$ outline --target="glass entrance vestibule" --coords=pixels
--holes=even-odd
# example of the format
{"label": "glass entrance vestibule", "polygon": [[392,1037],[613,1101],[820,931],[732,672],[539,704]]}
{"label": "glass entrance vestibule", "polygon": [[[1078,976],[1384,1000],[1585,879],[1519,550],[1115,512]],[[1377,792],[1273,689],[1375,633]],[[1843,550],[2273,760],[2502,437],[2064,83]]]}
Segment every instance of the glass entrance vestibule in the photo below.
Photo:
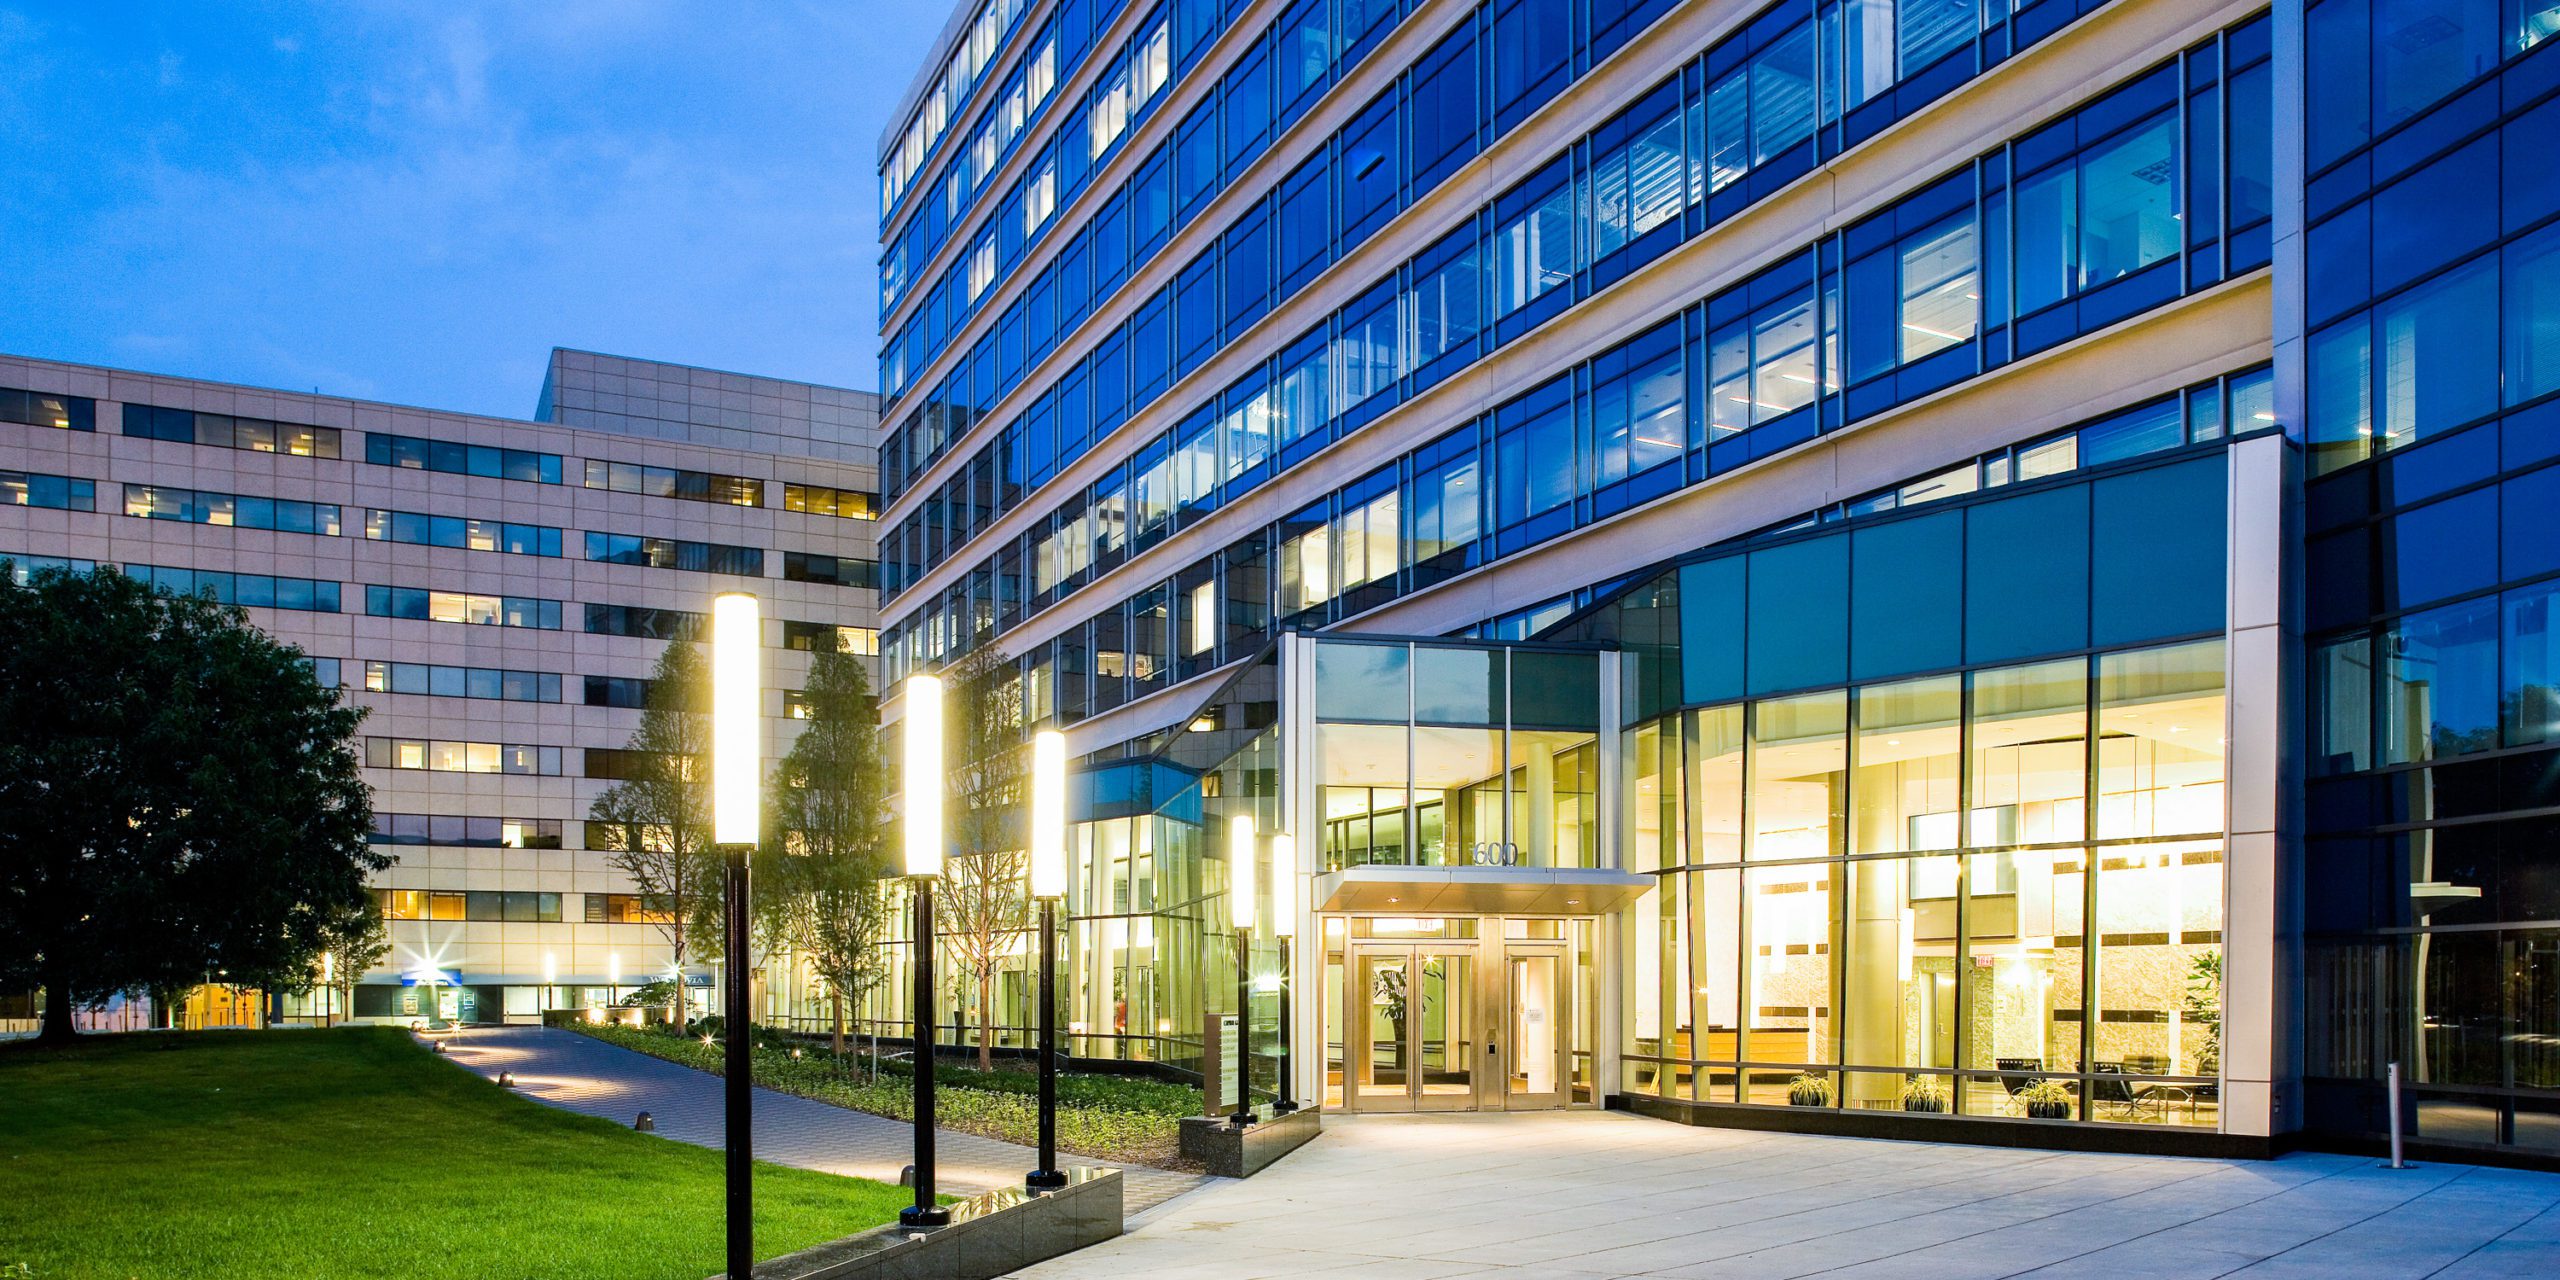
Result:
{"label": "glass entrance vestibule", "polygon": [[1323,921],[1324,1101],[1330,1109],[1365,1112],[1541,1110],[1591,1102],[1590,922],[1553,918],[1334,916]]}

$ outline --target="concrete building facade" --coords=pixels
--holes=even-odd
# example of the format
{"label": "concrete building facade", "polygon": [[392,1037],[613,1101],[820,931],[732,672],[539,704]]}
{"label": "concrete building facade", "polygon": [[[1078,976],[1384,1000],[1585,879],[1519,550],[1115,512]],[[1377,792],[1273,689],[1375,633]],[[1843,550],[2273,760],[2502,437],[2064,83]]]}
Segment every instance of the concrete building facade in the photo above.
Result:
{"label": "concrete building facade", "polygon": [[[12,357],[0,361],[0,554],[21,574],[47,564],[108,567],[246,606],[253,623],[310,654],[319,677],[369,713],[362,730],[378,847],[398,860],[376,880],[393,948],[381,968],[358,977],[350,1008],[325,993],[266,1007],[213,987],[176,1014],[197,1025],[324,1017],[531,1021],[544,1009],[605,1005],[670,972],[668,939],[586,821],[592,800],[618,776],[650,674],[665,643],[689,634],[718,591],[749,590],[763,601],[768,658],[767,751],[778,757],[794,736],[793,697],[819,644],[875,652],[876,402],[868,393],[568,350],[554,351],[535,421],[503,419]],[[688,975],[708,998],[710,972]]]}

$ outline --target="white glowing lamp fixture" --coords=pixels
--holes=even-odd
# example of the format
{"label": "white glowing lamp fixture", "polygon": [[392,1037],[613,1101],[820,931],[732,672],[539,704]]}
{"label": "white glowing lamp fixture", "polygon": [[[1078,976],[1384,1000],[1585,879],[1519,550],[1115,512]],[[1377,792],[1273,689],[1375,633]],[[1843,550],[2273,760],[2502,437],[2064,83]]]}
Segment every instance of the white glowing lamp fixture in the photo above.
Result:
{"label": "white glowing lamp fixture", "polygon": [[1284,938],[1293,937],[1297,910],[1297,879],[1293,838],[1285,832],[1272,837],[1270,866],[1273,925],[1275,935]]}
{"label": "white glowing lamp fixture", "polygon": [[1032,745],[1032,802],[1030,816],[1030,894],[1037,899],[1063,898],[1066,890],[1066,853],[1067,833],[1066,772],[1067,756],[1065,735],[1055,729],[1036,732]]}
{"label": "white glowing lamp fixture", "polygon": [[903,728],[903,824],[906,873],[910,876],[939,877],[943,865],[945,785],[943,737],[944,695],[942,680],[931,674],[910,675],[905,685]]}
{"label": "white glowing lamp fixture", "polygon": [[760,835],[760,763],[759,740],[761,644],[758,602],[752,594],[733,592],[714,597],[712,625],[712,695],[714,841],[726,845],[753,845]]}
{"label": "white glowing lamp fixture", "polygon": [[1230,886],[1229,897],[1231,924],[1238,930],[1251,929],[1255,915],[1255,830],[1253,817],[1237,814],[1230,823]]}

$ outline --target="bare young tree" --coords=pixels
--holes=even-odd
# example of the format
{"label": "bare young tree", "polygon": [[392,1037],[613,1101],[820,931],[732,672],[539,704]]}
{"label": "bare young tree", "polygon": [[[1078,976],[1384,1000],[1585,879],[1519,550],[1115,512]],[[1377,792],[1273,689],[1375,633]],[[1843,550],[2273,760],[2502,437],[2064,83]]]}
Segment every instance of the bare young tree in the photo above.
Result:
{"label": "bare young tree", "polygon": [[[699,951],[718,949],[719,861],[710,839],[709,810],[710,746],[707,669],[696,644],[681,639],[667,643],[652,675],[639,724],[628,743],[626,776],[595,799],[589,819],[605,827],[614,846],[607,862],[628,878],[669,948],[678,975]],[[684,983],[673,982],[668,1015],[676,1029],[684,1026]]]}
{"label": "bare young tree", "polygon": [[951,774],[953,848],[941,897],[948,904],[940,922],[956,962],[977,996],[979,1068],[991,1070],[994,1033],[994,983],[1003,961],[1030,926],[1022,787],[1026,764],[1022,686],[1013,661],[994,645],[984,643],[946,672],[956,759]]}
{"label": "bare young tree", "polygon": [[798,739],[778,765],[771,786],[770,843],[759,859],[754,898],[760,928],[772,945],[799,951],[826,987],[831,1004],[833,1049],[843,1054],[847,1005],[886,981],[889,960],[881,946],[889,916],[882,883],[890,873],[886,844],[885,786],[876,701],[860,659],[839,650],[822,650],[815,656],[802,697],[809,717]]}

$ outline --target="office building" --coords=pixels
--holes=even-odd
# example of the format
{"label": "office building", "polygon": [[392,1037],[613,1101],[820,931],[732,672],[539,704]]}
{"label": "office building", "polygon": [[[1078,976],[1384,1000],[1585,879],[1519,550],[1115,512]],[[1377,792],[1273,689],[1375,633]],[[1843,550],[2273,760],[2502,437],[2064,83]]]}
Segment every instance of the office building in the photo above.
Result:
{"label": "office building", "polygon": [[[20,358],[0,358],[0,552],[21,574],[40,565],[103,566],[245,606],[253,623],[309,653],[321,679],[370,712],[361,729],[377,846],[398,860],[376,878],[392,947],[380,968],[359,976],[347,1008],[327,992],[275,1002],[214,985],[171,1012],[182,1025],[231,1025],[283,1018],[534,1020],[543,1009],[606,1005],[671,972],[663,910],[612,864],[612,829],[586,822],[593,799],[622,775],[649,678],[665,642],[691,634],[717,592],[744,589],[761,597],[768,646],[767,751],[787,750],[810,650],[823,644],[876,652],[876,399],[869,393],[558,349],[551,360],[536,422],[493,418]],[[712,971],[696,964],[686,977],[708,999]]]}
{"label": "office building", "polygon": [[[1248,1016],[1260,1085],[1350,1110],[1614,1105],[1694,1123],[2201,1152],[2378,1140],[2387,1064],[2402,1064],[2413,1140],[2474,1157],[2560,1157],[2560,866],[2551,609],[2560,511],[2560,187],[2545,153],[2560,70],[2549,0],[1589,1],[963,4],[882,145],[883,660],[891,682],[993,645],[1018,664],[1027,720],[1064,727],[1080,763],[1067,993],[1077,1053],[1196,1066],[1212,1020],[1236,1006],[1226,841],[1238,815],[1297,849],[1296,919],[1258,918]],[[1009,982],[999,1020],[1027,1026],[1030,983]]]}

